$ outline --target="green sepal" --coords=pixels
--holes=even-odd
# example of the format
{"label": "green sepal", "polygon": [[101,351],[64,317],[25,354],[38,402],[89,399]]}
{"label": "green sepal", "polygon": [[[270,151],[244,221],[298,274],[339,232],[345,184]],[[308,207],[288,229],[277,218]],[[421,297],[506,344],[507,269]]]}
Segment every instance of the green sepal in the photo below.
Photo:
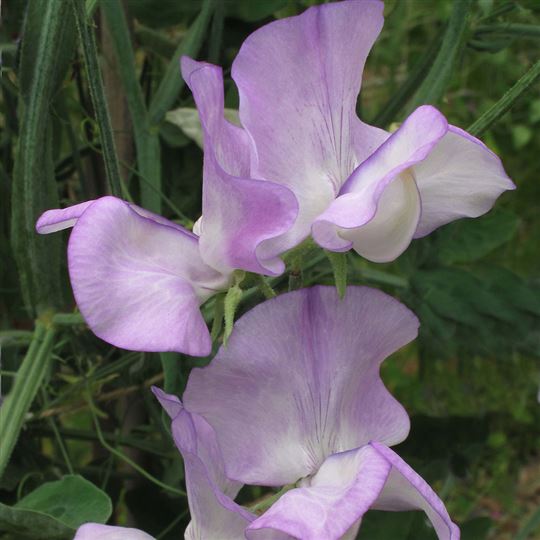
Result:
{"label": "green sepal", "polygon": [[342,253],[324,250],[331,264],[334,276],[335,284],[337,290],[340,298],[343,299],[345,295],[347,284],[347,274],[348,270],[347,263],[347,253]]}
{"label": "green sepal", "polygon": [[225,347],[232,332],[236,310],[242,298],[243,291],[240,286],[245,277],[245,272],[237,269],[233,274],[233,283],[226,293],[224,301],[224,315],[225,327],[223,339]]}

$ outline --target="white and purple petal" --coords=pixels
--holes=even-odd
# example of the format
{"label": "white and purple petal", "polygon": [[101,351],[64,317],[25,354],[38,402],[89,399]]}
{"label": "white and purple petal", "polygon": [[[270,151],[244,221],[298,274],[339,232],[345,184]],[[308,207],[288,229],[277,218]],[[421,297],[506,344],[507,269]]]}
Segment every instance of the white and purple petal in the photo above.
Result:
{"label": "white and purple petal", "polygon": [[270,245],[268,241],[288,230],[296,219],[298,208],[296,199],[289,189],[278,184],[250,178],[250,154],[248,136],[243,129],[228,122],[224,116],[223,80],[221,68],[182,57],[182,73],[193,93],[200,115],[204,138],[203,201],[202,217],[197,228],[200,238],[201,257],[211,266],[223,272],[239,269],[276,276],[284,271],[284,265],[279,257],[281,250]]}
{"label": "white and purple petal", "polygon": [[312,230],[314,239],[323,247],[335,251],[343,251],[352,248],[367,259],[377,262],[391,261],[403,252],[410,243],[417,228],[421,212],[421,199],[411,167],[425,159],[447,132],[448,124],[443,115],[432,106],[422,106],[415,110],[400,127],[366,160],[349,177],[337,197],[323,214],[315,220]]}
{"label": "white and purple petal", "polygon": [[412,169],[422,200],[422,214],[414,236],[417,238],[425,236],[440,226],[463,217],[477,217],[486,213],[492,208],[496,200],[504,191],[515,189],[515,186],[506,173],[499,158],[479,140],[457,127],[451,125],[448,132],[424,161],[415,165]]}
{"label": "white and purple petal", "polygon": [[148,351],[178,351],[193,355],[208,355],[211,349],[211,342],[208,330],[199,310],[200,303],[221,288],[226,287],[226,278],[205,264],[200,257],[196,237],[176,224],[143,216],[130,205],[113,197],[104,197],[89,205],[78,219],[69,240],[68,251],[68,264],[73,291],[80,311],[94,333],[111,344],[128,349]]}
{"label": "white and purple petal", "polygon": [[272,530],[281,531],[294,537],[309,540],[341,540],[352,528],[356,531],[363,515],[372,505],[383,488],[391,468],[388,462],[371,446],[367,445],[360,448],[331,456],[324,462],[317,473],[300,487],[287,492],[268,510],[248,527],[247,539],[257,539],[250,531],[263,530]]}
{"label": "white and purple petal", "polygon": [[407,436],[410,421],[404,409],[390,394],[380,379],[379,367],[384,358],[416,337],[419,321],[406,307],[380,291],[362,287],[348,287],[344,301],[339,298],[335,288],[319,286],[286,294],[259,305],[237,321],[227,347],[221,349],[209,367],[192,370],[184,397],[184,403],[189,410],[204,417],[214,429],[223,454],[227,476],[246,483],[268,485],[284,485],[314,473],[329,455],[361,446],[374,438],[387,444],[396,444]]}
{"label": "white and purple petal", "polygon": [[54,209],[46,211],[41,215],[36,223],[36,231],[40,234],[47,234],[63,230],[74,226],[85,210],[95,202],[94,200],[84,202],[62,209]]}
{"label": "white and purple petal", "polygon": [[240,97],[240,120],[253,142],[252,176],[280,183],[290,188],[298,199],[300,211],[295,226],[276,242],[284,250],[294,246],[309,235],[312,221],[323,212],[337,194],[342,184],[351,173],[388,136],[383,131],[360,122],[356,115],[356,102],[360,87],[363,68],[368,54],[383,25],[383,3],[376,0],[352,0],[312,7],[300,15],[275,21],[257,30],[245,40],[232,66],[232,76],[238,86]]}
{"label": "white and purple petal", "polygon": [[287,492],[265,513],[248,526],[247,533],[248,540],[256,540],[256,536],[250,531],[262,531],[271,530],[284,532],[298,538],[313,540],[342,540],[349,537],[354,538],[363,516],[370,508],[390,511],[423,510],[430,520],[440,540],[459,540],[460,532],[449,516],[443,503],[427,483],[391,449],[377,442],[372,442],[363,447],[330,456],[314,476],[303,481],[299,487]]}
{"label": "white and purple petal", "polygon": [[415,510],[423,510],[431,522],[440,540],[459,540],[460,536],[459,528],[452,521],[443,503],[427,482],[393,451],[384,445],[377,442],[371,442],[370,445],[392,466],[384,488],[373,505],[373,509],[392,511]]}
{"label": "white and purple petal", "polygon": [[[240,483],[229,480],[225,475],[222,456],[213,430],[203,418],[186,410],[179,399],[154,387],[153,392],[172,420],[172,432],[175,443],[182,455],[184,461],[186,486],[191,517],[191,521],[186,530],[185,539],[190,540],[243,540],[246,527],[257,517],[233,501],[242,485]],[[285,534],[268,530],[261,536],[259,540],[288,540]]]}

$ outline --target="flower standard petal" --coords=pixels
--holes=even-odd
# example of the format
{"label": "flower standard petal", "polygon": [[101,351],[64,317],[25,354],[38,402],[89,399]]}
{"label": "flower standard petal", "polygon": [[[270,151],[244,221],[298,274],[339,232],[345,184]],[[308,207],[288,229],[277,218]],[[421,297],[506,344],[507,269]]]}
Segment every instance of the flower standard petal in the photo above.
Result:
{"label": "flower standard petal", "polygon": [[426,159],[413,167],[413,173],[416,180],[422,201],[422,215],[415,234],[416,238],[425,236],[440,226],[463,217],[477,217],[489,211],[493,206],[496,200],[504,191],[515,189],[515,186],[506,173],[499,158],[479,140],[455,126],[449,126],[449,130]]}
{"label": "flower standard petal", "polygon": [[413,339],[417,335],[418,320],[406,307],[383,293],[365,287],[349,287],[344,300],[340,300],[334,288],[319,286],[282,295],[256,307],[238,321],[226,348],[222,348],[209,367],[192,370],[184,397],[187,409],[204,417],[215,430],[224,458],[227,476],[246,483],[269,485],[284,485],[315,472],[329,454],[361,446],[374,438],[395,445],[408,434],[409,422],[406,412],[384,387],[379,375],[379,367],[384,358]]}
{"label": "flower standard petal", "polygon": [[130,205],[112,197],[104,197],[88,207],[78,220],[70,237],[68,248],[68,263],[74,295],[82,314],[94,333],[111,344],[128,349],[152,351],[176,350],[194,355],[208,355],[211,348],[210,336],[199,309],[199,304],[219,288],[224,286],[226,281],[222,275],[210,268],[200,259],[196,237],[175,224],[170,226],[140,215]]}
{"label": "flower standard petal", "polygon": [[204,138],[203,216],[198,225],[201,255],[208,265],[225,272],[235,269],[241,269],[258,273],[276,275],[283,272],[284,264],[278,256],[282,250],[270,246],[268,240],[280,235],[289,229],[296,218],[298,205],[293,193],[287,188],[276,183],[250,179],[250,156],[248,136],[244,130],[228,122],[224,117],[223,81],[221,68],[184,57],[182,61],[182,73],[194,95],[201,119]]}
{"label": "flower standard petal", "polygon": [[383,2],[353,0],[312,7],[299,16],[275,21],[257,30],[245,40],[232,66],[232,76],[238,86],[240,97],[240,120],[254,142],[253,172],[256,177],[285,184],[294,192],[299,202],[300,213],[294,227],[281,240],[282,249],[290,248],[309,235],[312,220],[324,211],[348,176],[387,136],[383,131],[363,124],[356,116],[356,102],[365,60],[383,25]]}
{"label": "flower standard petal", "polygon": [[344,185],[339,195],[323,214],[315,220],[312,231],[315,240],[325,248],[336,251],[343,251],[352,248],[364,257],[376,262],[385,262],[395,259],[409,244],[417,227],[421,212],[421,197],[409,168],[425,159],[441,139],[447,133],[448,125],[443,115],[432,106],[422,106],[415,110],[395,133],[390,136],[376,151],[353,172]]}
{"label": "flower standard petal", "polygon": [[386,485],[373,505],[373,509],[396,511],[420,509],[424,511],[430,520],[440,540],[459,540],[460,536],[459,528],[452,522],[443,503],[429,485],[405,462],[392,450],[377,442],[371,442],[370,446],[376,450],[392,467]]}
{"label": "flower standard petal", "polygon": [[73,540],[154,540],[154,538],[142,531],[137,529],[111,526],[93,523],[88,523],[80,526]]}

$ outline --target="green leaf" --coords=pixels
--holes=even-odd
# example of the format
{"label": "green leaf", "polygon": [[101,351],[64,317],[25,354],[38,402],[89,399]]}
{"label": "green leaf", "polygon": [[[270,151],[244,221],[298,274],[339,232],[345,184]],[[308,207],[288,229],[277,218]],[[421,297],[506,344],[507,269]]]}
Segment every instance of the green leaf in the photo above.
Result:
{"label": "green leaf", "polygon": [[172,106],[182,90],[185,84],[180,73],[179,64],[181,56],[186,55],[192,57],[196,57],[203,43],[206,30],[211,19],[214,9],[214,0],[205,0],[202,5],[201,11],[191,26],[175,53],[168,66],[165,74],[151,102],[149,113],[151,125],[160,123],[166,113]]}
{"label": "green leaf", "polygon": [[12,507],[0,504],[0,529],[28,538],[51,539],[70,539],[79,526],[87,522],[105,523],[109,518],[112,512],[112,504],[108,495],[99,489],[92,483],[77,475],[68,475],[57,481],[45,483],[29,494]]}
{"label": "green leaf", "polygon": [[45,483],[22,499],[14,506],[17,508],[42,512],[52,516],[69,527],[76,528],[86,522],[106,523],[112,512],[111,498],[93,484],[82,477],[77,475],[66,475],[61,480]]}
{"label": "green leaf", "polygon": [[518,230],[519,220],[514,214],[508,211],[498,210],[490,213],[478,219],[463,219],[440,230],[434,244],[439,260],[444,264],[449,265],[457,263],[469,263],[482,258],[489,253],[512,239]]}
{"label": "green leaf", "polygon": [[42,540],[72,540],[75,531],[57,520],[53,517],[44,513],[35,511],[20,509],[0,503],[0,531],[8,532],[14,535],[18,538]]}
{"label": "green leaf", "polygon": [[498,101],[472,124],[466,130],[474,136],[478,136],[481,134],[495,123],[510,110],[516,101],[521,98],[524,93],[540,78],[540,60],[538,60]]}
{"label": "green leaf", "polygon": [[47,209],[59,206],[52,156],[51,103],[66,72],[74,50],[72,15],[66,1],[30,0],[24,28],[19,72],[21,95],[19,104],[20,130],[18,150],[15,161],[12,191],[11,237],[14,255],[20,275],[21,287],[27,310],[34,315],[58,305],[63,300],[60,276],[62,248],[61,238],[46,238],[35,234],[35,223],[40,214]]}
{"label": "green leaf", "polygon": [[408,108],[408,112],[414,110],[418,105],[427,104],[437,104],[443,96],[449,83],[453,73],[454,67],[465,44],[465,37],[470,9],[472,4],[472,0],[455,0],[452,3],[452,13],[436,58],[428,74],[416,93],[412,102]]}

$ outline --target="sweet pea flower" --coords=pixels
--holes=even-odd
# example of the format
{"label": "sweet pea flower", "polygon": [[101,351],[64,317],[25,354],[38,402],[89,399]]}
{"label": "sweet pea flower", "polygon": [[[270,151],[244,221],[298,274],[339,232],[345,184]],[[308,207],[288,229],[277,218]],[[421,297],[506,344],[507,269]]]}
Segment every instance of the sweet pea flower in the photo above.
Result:
{"label": "sweet pea flower", "polygon": [[226,348],[222,348],[208,367],[192,370],[184,396],[184,404],[187,410],[204,418],[213,429],[221,452],[227,478],[247,484],[292,487],[263,514],[246,527],[246,538],[255,540],[261,532],[276,531],[301,539],[333,540],[355,537],[363,515],[370,508],[386,510],[424,509],[440,540],[457,540],[460,532],[450,519],[443,504],[426,482],[388,447],[404,440],[409,430],[409,418],[402,406],[388,392],[379,376],[380,363],[389,355],[417,337],[418,319],[406,307],[382,292],[364,287],[348,287],[344,300],[340,300],[335,288],[319,286],[286,294],[259,305],[238,320]]}
{"label": "sweet pea flower", "polygon": [[[172,436],[183,458],[191,521],[184,536],[188,540],[354,540],[365,512],[370,508],[393,511],[420,509],[425,510],[440,540],[459,540],[459,532],[436,493],[389,446],[403,441],[409,430],[409,417],[401,405],[390,395],[378,373],[383,359],[415,338],[419,321],[406,307],[382,292],[364,287],[349,287],[343,301],[332,287],[320,286],[287,293],[257,306],[238,320],[227,347],[222,349],[208,367],[191,372],[183,402],[155,388],[154,393],[172,420]],[[244,483],[290,488],[260,516],[233,501]],[[79,530],[75,540],[151,540],[141,531],[86,523]]]}
{"label": "sweet pea flower", "polygon": [[[252,177],[274,182],[290,188],[298,200],[299,214],[292,228],[268,244],[282,252],[295,246],[311,234],[319,245],[333,251],[354,250],[373,262],[391,261],[403,252],[413,239],[425,236],[440,226],[463,217],[477,217],[487,212],[501,193],[515,187],[506,174],[499,159],[479,140],[447,122],[443,115],[432,106],[421,106],[408,117],[397,131],[392,134],[363,122],[356,116],[356,103],[366,58],[383,25],[383,3],[377,0],[347,0],[311,7],[301,15],[271,22],[253,33],[245,40],[232,66],[232,77],[238,88],[240,98],[239,115],[244,134],[251,146],[250,173]],[[211,110],[216,117],[223,114],[221,94],[205,90],[217,83],[219,69],[208,64],[199,64],[197,85],[191,84],[203,125]],[[183,78],[189,82],[194,62],[184,58]]]}
{"label": "sweet pea flower", "polygon": [[[46,234],[73,226],[68,246],[68,267],[75,299],[83,317],[97,336],[116,346],[141,351],[177,351],[196,356],[207,356],[211,350],[210,334],[199,309],[200,305],[215,293],[228,288],[233,270],[238,269],[269,275],[279,275],[284,269],[279,247],[268,245],[271,239],[287,231],[295,220],[298,209],[296,199],[289,189],[278,184],[249,178],[249,149],[246,132],[226,121],[223,115],[223,84],[206,87],[212,103],[221,103],[220,114],[208,110],[203,122],[205,145],[203,177],[203,205],[204,221],[196,224],[195,234],[177,224],[137,206],[109,196],[63,209],[46,211],[38,220],[36,228],[39,233]],[[206,97],[204,94],[199,98],[203,112]],[[197,85],[197,73],[192,78]]]}

